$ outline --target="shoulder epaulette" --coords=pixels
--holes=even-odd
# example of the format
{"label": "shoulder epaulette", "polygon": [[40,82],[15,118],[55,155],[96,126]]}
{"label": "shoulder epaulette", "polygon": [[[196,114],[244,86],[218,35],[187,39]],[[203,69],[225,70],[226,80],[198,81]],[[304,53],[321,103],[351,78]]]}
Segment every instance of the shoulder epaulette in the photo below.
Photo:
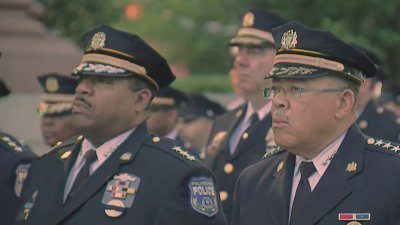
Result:
{"label": "shoulder epaulette", "polygon": [[16,153],[21,153],[28,150],[28,147],[27,147],[20,143],[17,139],[10,135],[5,133],[0,132],[0,145],[7,149],[11,150]]}
{"label": "shoulder epaulette", "polygon": [[146,144],[153,146],[158,149],[162,150],[174,156],[179,159],[188,164],[189,163],[196,161],[198,161],[198,159],[193,155],[184,147],[175,144],[177,143],[175,142],[165,138],[161,138],[157,136],[152,136],[147,142],[146,140]]}
{"label": "shoulder epaulette", "polygon": [[280,147],[277,147],[272,150],[264,154],[264,157],[263,155],[262,159],[266,159],[272,156],[280,153],[285,151],[284,149]]}
{"label": "shoulder epaulette", "polygon": [[400,147],[397,143],[384,140],[380,139],[376,139],[371,137],[367,139],[367,143],[368,145],[383,151],[394,153],[400,155]]}
{"label": "shoulder epaulette", "polygon": [[63,149],[72,145],[83,139],[83,136],[81,135],[79,136],[74,136],[70,138],[63,141],[61,141],[57,143],[51,148],[49,152],[51,152],[55,150],[61,149],[60,153],[61,152],[63,152],[62,148]]}

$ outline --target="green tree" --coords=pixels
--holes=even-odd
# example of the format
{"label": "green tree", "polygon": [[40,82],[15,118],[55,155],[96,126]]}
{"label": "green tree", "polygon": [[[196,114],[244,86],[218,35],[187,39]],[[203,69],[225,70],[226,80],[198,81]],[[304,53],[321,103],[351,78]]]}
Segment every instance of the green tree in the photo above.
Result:
{"label": "green tree", "polygon": [[46,10],[41,20],[50,28],[58,31],[63,35],[71,38],[78,43],[80,43],[81,34],[94,26],[102,23],[107,24],[119,20],[121,15],[121,5],[113,1],[105,0],[40,0],[41,3],[45,5]]}

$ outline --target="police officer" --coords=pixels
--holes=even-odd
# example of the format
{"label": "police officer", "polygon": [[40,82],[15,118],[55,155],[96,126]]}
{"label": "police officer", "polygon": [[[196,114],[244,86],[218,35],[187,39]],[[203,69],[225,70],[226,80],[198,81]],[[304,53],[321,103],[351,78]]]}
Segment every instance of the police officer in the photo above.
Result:
{"label": "police officer", "polygon": [[199,160],[174,141],[162,137],[150,135],[146,127],[145,121],[148,116],[146,109],[157,90],[168,85],[175,79],[165,59],[136,35],[120,31],[105,25],[101,25],[86,33],[83,39],[85,52],[81,63],[72,74],[79,78],[72,110],[74,123],[84,135],[80,138],[66,141],[56,147],[31,166],[31,173],[26,183],[17,217],[16,224],[75,224],[163,224],[226,224],[217,195],[216,182],[212,172],[199,162]]}
{"label": "police officer", "polygon": [[179,135],[185,143],[187,145],[192,148],[196,150],[196,154],[199,155],[200,159],[204,159],[205,155],[205,150],[209,135],[216,117],[224,113],[225,111],[224,107],[220,104],[207,98],[207,97],[201,94],[187,94],[188,101],[183,111],[182,116],[179,120],[178,129]]}
{"label": "police officer", "polygon": [[231,210],[234,185],[240,172],[248,166],[260,160],[267,150],[267,144],[269,140],[268,132],[271,125],[271,118],[270,113],[271,103],[260,96],[260,91],[265,82],[263,79],[273,66],[274,57],[276,52],[273,46],[274,40],[271,34],[271,29],[276,26],[283,24],[284,20],[277,14],[257,8],[250,8],[244,12],[241,18],[241,27],[235,37],[230,40],[230,52],[233,53],[234,61],[234,65],[239,81],[240,91],[246,102],[234,110],[228,112],[217,119],[212,130],[206,156],[205,162],[215,173],[221,188],[220,196],[222,200],[225,213],[228,216]]}
{"label": "police officer", "polygon": [[232,214],[232,225],[249,224],[331,225],[341,224],[356,225],[362,224],[385,225],[400,224],[400,216],[398,212],[400,207],[400,181],[397,177],[400,166],[399,145],[390,142],[368,137],[362,134],[356,123],[356,101],[359,85],[368,77],[377,73],[374,64],[364,53],[340,40],[330,32],[306,27],[296,22],[290,22],[273,30],[277,51],[274,68],[267,78],[273,80],[272,87],[264,89],[265,98],[272,99],[272,126],[276,143],[281,149],[266,155],[264,160],[247,168],[241,175],[235,188],[234,207]]}
{"label": "police officer", "polygon": [[[28,173],[28,169],[30,164],[37,156],[32,153],[28,147],[20,143],[17,139],[10,135],[1,131],[0,132],[0,169],[2,174],[0,177],[0,218],[1,224],[8,225],[13,224],[16,214],[20,195],[24,181]],[[7,96],[10,92],[4,82],[0,78],[0,98]]]}
{"label": "police officer", "polygon": [[54,73],[39,75],[38,80],[44,93],[41,96],[41,101],[38,108],[39,113],[41,117],[40,122],[40,129],[44,140],[47,145],[51,147],[77,134],[76,128],[72,124],[72,115],[71,113],[75,89],[77,85],[77,79]]}
{"label": "police officer", "polygon": [[400,119],[393,112],[386,110],[383,106],[379,104],[377,100],[380,95],[381,90],[382,86],[382,82],[384,75],[381,67],[381,63],[378,57],[374,53],[370,51],[365,49],[361,49],[369,56],[376,65],[378,70],[376,76],[369,78],[361,85],[360,89],[360,93],[358,97],[358,114],[357,123],[362,132],[367,135],[391,141],[398,142],[400,141]]}
{"label": "police officer", "polygon": [[184,142],[179,136],[177,128],[178,118],[182,115],[182,111],[187,103],[187,98],[184,93],[174,88],[170,87],[165,87],[160,90],[150,104],[149,111],[151,112],[147,123],[149,131],[154,134],[176,140],[183,146]]}

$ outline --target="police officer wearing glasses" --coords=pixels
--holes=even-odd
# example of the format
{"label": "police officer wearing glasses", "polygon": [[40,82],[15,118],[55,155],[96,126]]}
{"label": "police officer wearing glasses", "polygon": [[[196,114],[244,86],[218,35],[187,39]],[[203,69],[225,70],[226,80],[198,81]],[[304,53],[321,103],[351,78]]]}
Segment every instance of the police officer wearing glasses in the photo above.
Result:
{"label": "police officer wearing glasses", "polygon": [[240,176],[235,187],[234,205],[232,215],[232,225],[246,224],[259,225],[340,225],[344,224],[353,225],[367,224],[380,225],[400,225],[400,181],[397,174],[400,169],[400,147],[394,143],[366,136],[361,132],[356,123],[356,108],[359,86],[366,78],[376,73],[375,65],[367,55],[342,41],[330,32],[306,27],[298,22],[291,22],[272,30],[277,50],[273,69],[266,79],[272,79],[272,87],[264,88],[264,96],[272,101],[272,125],[275,141],[279,148],[273,152],[265,155],[264,160],[247,168]]}
{"label": "police officer wearing glasses", "polygon": [[73,123],[84,136],[65,141],[33,164],[23,192],[15,225],[64,225],[91,224],[102,225],[109,224],[164,225],[168,224],[181,225],[196,224],[200,225],[209,224],[222,225],[226,223],[218,196],[216,180],[211,171],[185,149],[172,140],[150,134],[146,126],[148,115],[147,107],[159,89],[167,86],[175,79],[165,59],[161,56],[137,35],[117,30],[108,26],[101,25],[84,34],[84,53],[81,64],[75,69],[73,76],[77,76],[79,80],[72,109]]}

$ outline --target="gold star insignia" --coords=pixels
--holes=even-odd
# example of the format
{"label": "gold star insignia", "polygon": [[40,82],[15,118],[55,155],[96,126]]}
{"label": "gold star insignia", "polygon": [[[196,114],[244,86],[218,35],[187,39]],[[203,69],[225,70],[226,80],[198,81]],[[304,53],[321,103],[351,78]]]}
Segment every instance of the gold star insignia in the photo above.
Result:
{"label": "gold star insignia", "polygon": [[379,141],[376,141],[374,145],[381,146],[379,145],[383,144],[385,143],[381,140],[377,140]]}
{"label": "gold star insignia", "polygon": [[393,147],[392,146],[390,142],[386,143],[383,145],[384,148],[389,149],[389,147]]}
{"label": "gold star insignia", "polygon": [[400,148],[399,146],[393,146],[393,148],[391,150],[395,152],[396,154],[398,150],[399,152]]}

